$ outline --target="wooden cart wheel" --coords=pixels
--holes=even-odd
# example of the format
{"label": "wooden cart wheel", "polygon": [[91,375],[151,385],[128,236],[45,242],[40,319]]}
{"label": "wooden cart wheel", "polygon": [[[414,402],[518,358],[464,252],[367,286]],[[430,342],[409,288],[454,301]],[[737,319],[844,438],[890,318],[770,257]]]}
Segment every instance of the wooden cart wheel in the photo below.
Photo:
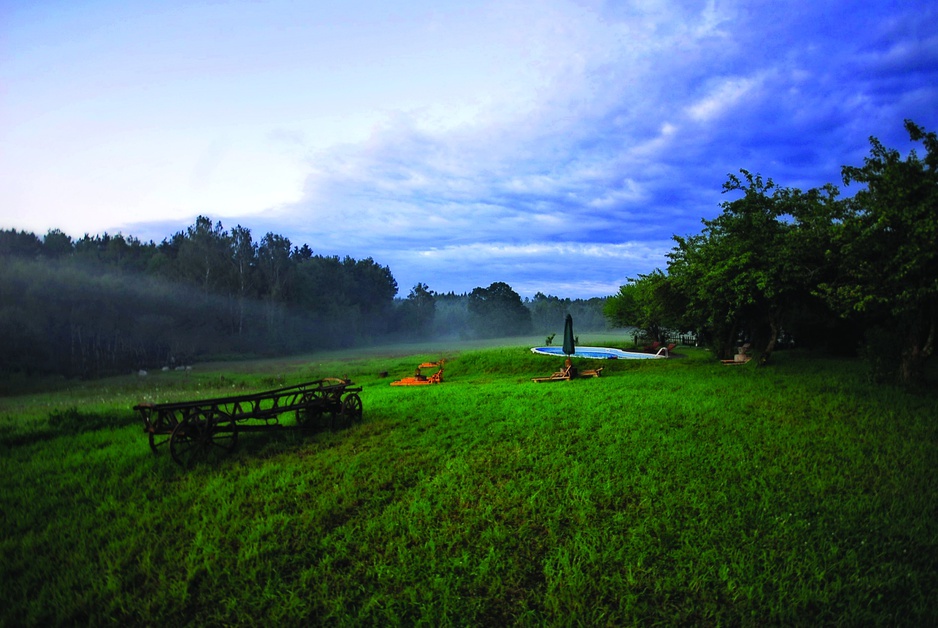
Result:
{"label": "wooden cart wheel", "polygon": [[317,427],[321,420],[323,413],[322,395],[317,391],[313,390],[305,393],[302,401],[303,407],[297,411],[297,419],[304,426],[308,428]]}
{"label": "wooden cart wheel", "polygon": [[361,399],[357,393],[351,393],[345,397],[342,402],[341,415],[341,420],[345,428],[353,424],[361,421],[363,413],[363,405]]}
{"label": "wooden cart wheel", "polygon": [[211,434],[212,442],[212,446],[221,453],[226,454],[232,452],[237,444],[238,434],[238,428],[236,420],[225,417],[226,418],[216,420],[215,429]]}
{"label": "wooden cart wheel", "polygon": [[173,413],[168,416],[161,415],[148,427],[149,443],[150,447],[154,454],[158,454],[161,447],[167,444],[170,439],[172,433],[178,422],[177,418]]}
{"label": "wooden cart wheel", "polygon": [[345,428],[344,418],[342,414],[342,408],[341,404],[330,403],[323,409],[323,415],[327,418],[323,421],[323,425],[333,430]]}
{"label": "wooden cart wheel", "polygon": [[232,420],[221,421],[202,411],[196,411],[185,418],[175,427],[170,438],[170,453],[175,462],[185,467],[189,467],[199,461],[223,453],[232,451],[237,441],[237,423]]}
{"label": "wooden cart wheel", "polygon": [[310,405],[297,411],[297,415],[298,423],[304,427],[309,428],[315,428],[320,424],[323,412],[321,406],[315,405]]}
{"label": "wooden cart wheel", "polygon": [[171,432],[155,432],[151,431],[149,434],[149,445],[154,454],[158,454],[161,447],[167,444],[171,436]]}
{"label": "wooden cart wheel", "polygon": [[328,416],[328,420],[324,423],[331,429],[342,429],[348,426],[344,414],[344,408],[341,397],[342,393],[341,390],[331,390],[324,393],[322,398],[323,414]]}

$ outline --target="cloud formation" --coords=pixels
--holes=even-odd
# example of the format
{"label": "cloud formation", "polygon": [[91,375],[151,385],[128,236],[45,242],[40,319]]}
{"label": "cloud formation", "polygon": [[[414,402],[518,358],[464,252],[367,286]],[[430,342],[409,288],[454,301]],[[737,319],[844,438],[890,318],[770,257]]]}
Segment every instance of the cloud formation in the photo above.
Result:
{"label": "cloud formation", "polygon": [[[504,280],[521,293],[582,297],[609,295],[629,278],[665,265],[672,236],[699,232],[701,219],[718,214],[726,175],[744,168],[801,189],[838,181],[841,165],[862,163],[870,134],[899,149],[908,146],[901,123],[906,117],[935,130],[938,112],[938,9],[923,0],[901,4],[877,0],[858,6],[848,2],[603,2],[599,0],[512,0],[497,2],[408,3],[402,6],[362,1],[306,9],[287,2],[141,6],[128,20],[139,36],[111,42],[88,36],[86,46],[120,47],[142,70],[141,76],[91,55],[75,64],[85,73],[97,69],[93,87],[131,109],[96,131],[106,145],[152,151],[157,157],[124,159],[125,180],[99,181],[106,205],[137,198],[128,219],[111,214],[98,227],[138,234],[149,219],[190,220],[198,213],[285,235],[322,253],[372,258],[390,266],[404,294],[419,281],[440,292],[464,292]],[[64,127],[70,120],[89,130],[95,115],[113,111],[98,94],[42,116]],[[77,89],[26,82],[25,74],[44,54],[16,40],[25,60],[7,64],[1,77],[64,94]],[[104,149],[79,151],[69,138],[57,142],[66,155],[89,155],[99,169],[115,163]],[[7,129],[19,142],[40,124],[12,103],[19,123]],[[137,184],[173,206],[162,211],[125,191]],[[35,208],[53,202],[20,189],[17,203]],[[157,194],[143,182],[147,171],[161,174],[154,181],[179,192]],[[184,165],[175,170],[159,160],[174,149]],[[73,159],[58,170],[77,180],[83,172]],[[33,164],[55,152],[29,150]],[[81,17],[59,17],[69,27]]]}

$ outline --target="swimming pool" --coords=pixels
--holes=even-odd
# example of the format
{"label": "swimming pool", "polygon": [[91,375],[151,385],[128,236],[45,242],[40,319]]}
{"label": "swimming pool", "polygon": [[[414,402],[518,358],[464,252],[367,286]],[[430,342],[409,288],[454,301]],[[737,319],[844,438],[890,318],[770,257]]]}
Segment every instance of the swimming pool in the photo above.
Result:
{"label": "swimming pool", "polygon": [[[575,348],[575,352],[571,357],[594,359],[651,359],[664,358],[665,356],[656,354],[633,352],[628,352],[613,348],[599,347],[590,347],[584,346]],[[534,353],[561,357],[565,355],[561,347],[549,346],[551,347],[537,347],[530,349]]]}

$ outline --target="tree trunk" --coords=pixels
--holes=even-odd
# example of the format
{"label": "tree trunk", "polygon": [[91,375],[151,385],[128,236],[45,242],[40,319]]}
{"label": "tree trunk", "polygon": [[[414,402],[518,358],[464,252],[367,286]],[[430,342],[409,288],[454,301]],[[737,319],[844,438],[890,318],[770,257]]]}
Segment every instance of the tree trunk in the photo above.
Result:
{"label": "tree trunk", "polygon": [[924,383],[925,375],[925,365],[933,350],[936,324],[934,316],[929,316],[929,309],[922,310],[909,327],[905,344],[901,353],[901,358],[899,368],[899,380],[902,385],[915,386]]}
{"label": "tree trunk", "polygon": [[760,356],[759,362],[759,366],[765,366],[768,362],[772,353],[776,346],[779,333],[779,328],[776,316],[770,314],[767,321],[770,331],[769,339],[765,347]]}
{"label": "tree trunk", "polygon": [[925,361],[922,357],[920,347],[916,346],[903,348],[900,364],[899,375],[899,382],[904,385],[911,386],[920,384],[924,379],[924,365]]}
{"label": "tree trunk", "polygon": [[734,321],[727,332],[720,336],[720,345],[715,348],[720,360],[728,359],[732,359],[735,355],[739,331],[739,325],[737,321]]}

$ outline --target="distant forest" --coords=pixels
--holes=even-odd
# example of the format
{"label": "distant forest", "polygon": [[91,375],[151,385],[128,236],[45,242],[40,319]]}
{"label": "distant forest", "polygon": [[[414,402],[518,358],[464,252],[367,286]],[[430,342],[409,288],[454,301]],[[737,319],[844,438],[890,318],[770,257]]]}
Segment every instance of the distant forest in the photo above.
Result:
{"label": "distant forest", "polygon": [[17,230],[0,230],[0,372],[91,377],[142,369],[183,366],[199,360],[312,352],[388,341],[444,337],[492,337],[536,333],[550,334],[562,329],[565,313],[573,314],[579,330],[607,329],[603,299],[573,300],[540,294],[524,301],[508,284],[497,282],[465,294],[438,294],[420,282],[402,299],[391,270],[372,259],[316,255],[308,245],[294,246],[288,238],[269,232],[257,243],[248,229],[239,225],[230,230],[202,215],[194,224],[157,244],[122,235],[87,235],[77,240],[59,230],[51,230],[43,237]]}

